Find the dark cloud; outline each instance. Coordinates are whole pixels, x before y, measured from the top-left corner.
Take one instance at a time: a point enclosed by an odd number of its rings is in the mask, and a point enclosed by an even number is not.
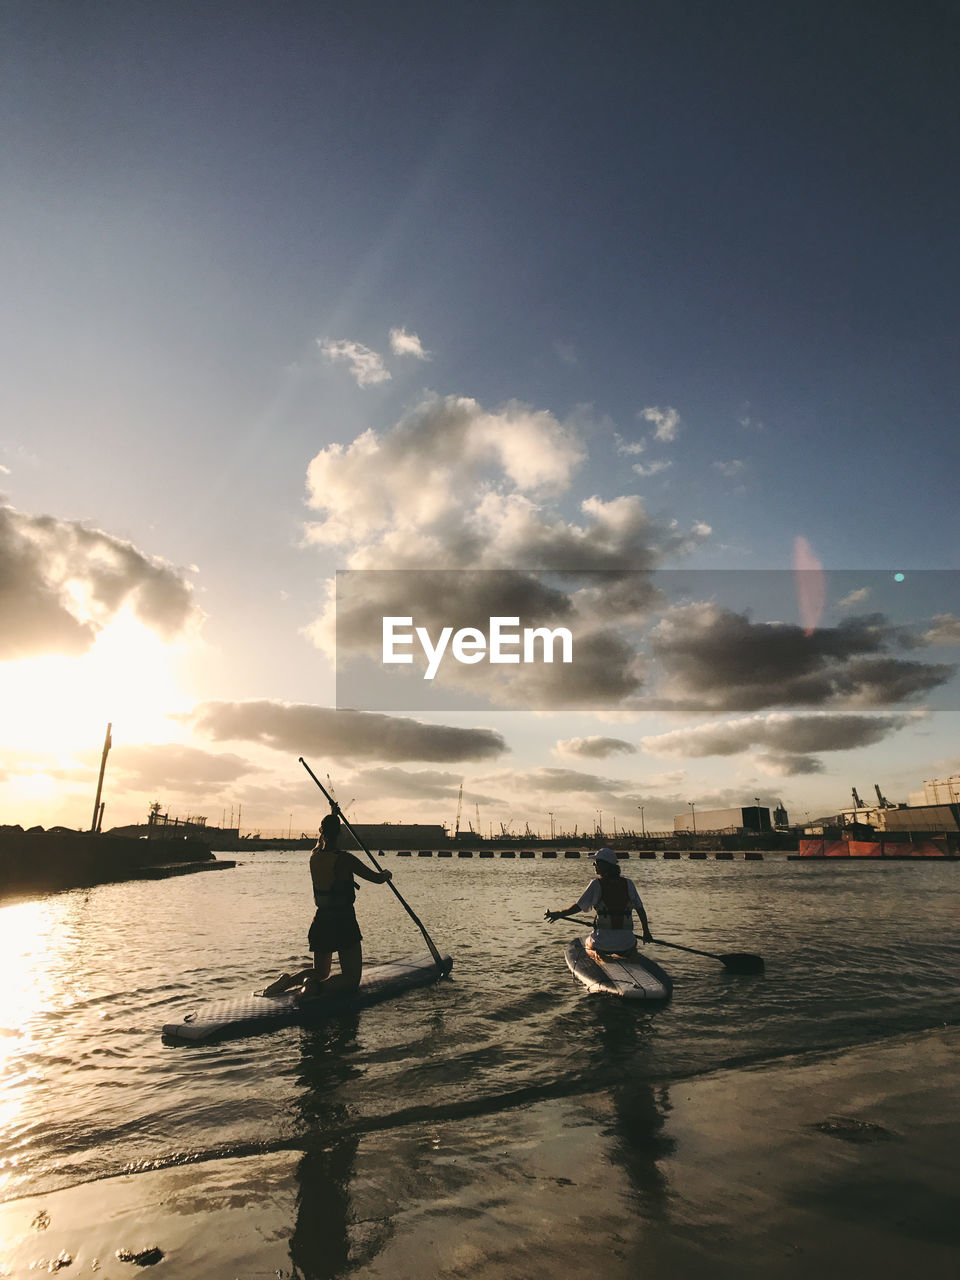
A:
[[[426,709],[449,691],[449,709],[461,707],[464,693],[476,708],[490,704],[525,710],[615,704],[638,693],[642,686],[641,660],[623,632],[597,624],[597,593],[605,593],[606,603],[635,608],[648,605],[656,594],[647,575],[606,575],[576,580],[580,590],[572,592],[569,580],[576,575],[538,574],[508,570],[474,571],[365,571],[338,574],[336,604],[337,702],[350,705]],[[417,637],[402,650],[413,657],[412,665],[381,667],[384,617],[410,618],[406,634],[423,627],[435,645],[445,627],[455,632],[468,626],[487,636],[491,617],[520,619],[512,631],[539,627],[570,630],[573,662],[561,663],[559,640],[554,646],[554,662],[494,664],[485,660],[473,665],[458,662],[448,647],[432,682],[422,681],[426,660],[421,642]],[[359,653],[372,660],[378,673],[388,684],[372,683],[365,668],[349,661]]]
[[[846,750],[876,744],[914,720],[910,715],[865,716],[853,714],[791,715],[781,713],[702,725],[643,738],[641,745],[646,752],[662,756],[702,757],[735,755],[756,748],[799,756],[813,752]]]
[[[574,738],[558,741],[556,747],[558,754],[595,758],[604,758],[617,753],[631,754],[636,752],[636,746],[622,739],[596,735],[583,738]]]
[[[762,771],[773,776],[782,777],[787,777],[811,775],[824,772],[824,766],[820,760],[812,756],[770,753],[760,759],[758,763]]]
[[[450,762],[489,759],[499,756],[508,749],[502,736],[493,730],[430,724],[407,718],[374,713],[259,700],[240,702],[208,702],[199,704],[190,715],[198,730],[217,740],[246,740],[296,755],[391,761],[420,760]]]
[[[0,639],[0,661],[49,654],[76,655],[89,649],[97,634],[121,609],[127,606],[138,619],[165,638],[174,638],[199,614],[193,602],[191,587],[174,568],[157,558],[145,555],[130,543],[75,522],[57,520],[49,516],[30,516],[7,506],[0,506]]]
[[[871,706],[889,705],[928,692],[947,682],[956,673],[954,665],[918,663],[891,656],[890,649],[915,647],[918,638],[907,629],[890,626],[881,614],[845,620],[834,628],[820,628],[807,635],[799,626],[776,622],[755,623],[747,616],[706,603],[674,608],[652,632],[651,647],[664,672],[663,697],[656,701],[661,709],[704,711],[756,710],[775,705],[822,705],[841,698]]]

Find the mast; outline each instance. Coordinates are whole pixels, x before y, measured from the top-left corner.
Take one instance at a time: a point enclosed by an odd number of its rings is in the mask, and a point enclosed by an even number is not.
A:
[[[95,833],[99,831],[102,818],[101,794],[107,757],[112,744],[111,734],[112,722],[109,722],[107,728],[102,753],[96,796],[94,804],[92,822],[90,832]]]

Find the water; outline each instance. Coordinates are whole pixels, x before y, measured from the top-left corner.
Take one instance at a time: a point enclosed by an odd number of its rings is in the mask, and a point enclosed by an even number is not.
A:
[[[960,962],[956,924],[960,871],[956,864],[801,863],[770,854],[761,862],[631,860],[623,865],[643,893],[654,935],[714,952],[750,951],[765,957],[765,976],[735,976],[713,960],[655,947],[650,951],[674,976],[674,1000],[659,1012],[587,995],[564,967],[563,948],[576,926],[543,922],[544,909],[571,904],[592,876],[587,861],[383,859],[441,951],[454,955],[454,979],[312,1029],[288,1028],[215,1046],[164,1046],[159,1028],[202,1000],[246,994],[280,971],[303,965],[311,906],[305,853],[277,851],[217,873],[67,892],[0,907],[0,1199],[6,1200],[133,1172],[291,1149],[312,1158],[368,1133],[382,1136],[364,1163],[343,1174],[395,1197],[402,1193],[405,1133],[437,1121],[460,1126],[464,1145],[483,1117],[509,1115],[534,1100],[573,1098],[634,1083],[653,1090],[680,1078],[809,1050],[851,1045],[960,1022],[955,978]],[[388,888],[364,884],[357,905],[369,963],[424,951],[423,939]]]

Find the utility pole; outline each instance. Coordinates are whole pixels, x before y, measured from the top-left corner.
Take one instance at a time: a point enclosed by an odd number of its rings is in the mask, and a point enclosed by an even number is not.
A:
[[[112,744],[111,734],[112,722],[109,722],[107,728],[102,753],[96,796],[94,804],[92,822],[90,832],[95,834],[100,828],[102,817],[101,795],[107,757]]]

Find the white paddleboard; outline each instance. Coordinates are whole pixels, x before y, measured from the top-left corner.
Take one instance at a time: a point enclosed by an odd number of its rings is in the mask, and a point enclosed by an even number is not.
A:
[[[186,1012],[181,1020],[163,1025],[162,1034],[165,1040],[180,1043],[207,1041],[241,1035],[253,1034],[286,1025],[309,1024],[329,1016],[375,1003],[416,987],[427,985],[450,973],[453,962],[450,956],[441,957],[441,966],[429,955],[364,968],[358,989],[302,1001],[299,997],[290,993],[273,996],[253,995],[201,1005]]]
[[[628,958],[622,959],[601,956],[588,948],[585,939],[576,939],[568,944],[565,954],[567,966],[591,994],[602,994],[651,1002],[662,1002],[670,998],[672,990],[672,979],[660,966],[638,951]]]

